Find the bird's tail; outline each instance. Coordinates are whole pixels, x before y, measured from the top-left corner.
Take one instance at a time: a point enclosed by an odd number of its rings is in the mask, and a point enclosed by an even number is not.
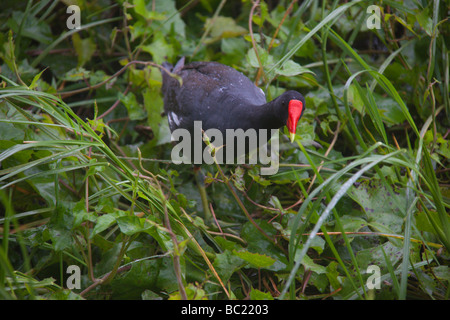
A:
[[[167,87],[172,83],[173,86],[174,82],[174,81],[178,82],[180,86],[182,84],[181,79],[182,78],[176,74],[181,70],[184,65],[185,61],[185,57],[183,57],[179,59],[174,68],[173,65],[168,62],[163,62],[161,66],[165,69],[161,69],[162,76],[163,80],[162,88],[163,92],[166,92]]]
[[[165,71],[168,70],[166,71],[172,72],[173,66],[173,65],[168,62],[163,62],[162,65],[163,69],[161,69],[162,73],[168,73]],[[163,70],[165,69],[167,70]]]
[[[185,58],[184,56],[179,59],[179,60],[176,64],[172,71],[172,73],[178,73],[184,66],[185,62]]]
[[[181,70],[185,63],[185,58],[183,55],[176,64],[174,68],[173,65],[168,62],[167,61],[162,63],[162,67],[166,69],[168,71],[172,73],[176,73]],[[167,73],[163,68],[162,70],[163,74],[164,72]]]

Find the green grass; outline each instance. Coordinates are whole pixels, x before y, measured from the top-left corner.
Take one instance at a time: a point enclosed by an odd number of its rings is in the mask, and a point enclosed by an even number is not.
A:
[[[107,8],[81,1],[82,29],[67,30],[65,6],[52,1],[11,3],[0,15],[0,70],[0,267],[0,297],[4,299],[247,299],[449,299],[450,197],[449,187],[450,125],[448,58],[448,21],[445,4],[439,1],[404,4],[398,2],[334,1],[293,3],[282,0],[275,8],[266,2],[212,1],[130,1],[133,6],[109,0]],[[171,164],[167,120],[162,114],[161,78],[158,66],[166,59],[174,63],[180,55],[190,60],[218,61],[234,67],[256,81],[271,99],[290,88],[306,95],[306,111],[292,145],[284,135],[280,136],[280,171],[272,176],[259,176],[259,165],[203,165],[206,189],[213,219],[203,220],[203,206],[191,166]],[[368,30],[366,7],[371,4],[382,5],[381,29]],[[81,271],[81,289],[67,289],[67,266],[78,265]],[[381,289],[367,289],[371,265],[380,267]]]

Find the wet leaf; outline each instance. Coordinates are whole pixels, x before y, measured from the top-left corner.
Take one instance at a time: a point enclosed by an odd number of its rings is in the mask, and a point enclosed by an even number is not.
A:
[[[391,265],[395,268],[402,259],[402,247],[398,247],[394,245],[389,241],[379,246],[361,250],[357,253],[356,257],[358,262],[359,267],[363,270],[366,270],[368,266],[373,265],[380,267],[382,274],[388,272],[385,257],[381,249],[382,247],[385,252],[387,257],[390,261]]]
[[[404,190],[392,185],[393,191],[388,190],[388,188],[382,184],[381,180],[368,180],[360,183],[356,186],[351,187],[349,190],[348,195],[362,207],[368,216],[373,213],[391,213],[401,217],[404,212],[399,212],[396,202],[397,201],[401,208],[406,208],[405,190]]]

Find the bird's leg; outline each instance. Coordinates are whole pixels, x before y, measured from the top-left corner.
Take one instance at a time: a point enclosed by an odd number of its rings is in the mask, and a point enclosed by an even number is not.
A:
[[[208,221],[213,217],[210,210],[205,186],[204,181],[204,175],[202,172],[200,167],[194,167],[194,173],[197,184],[201,198],[203,209],[203,217],[206,223]]]

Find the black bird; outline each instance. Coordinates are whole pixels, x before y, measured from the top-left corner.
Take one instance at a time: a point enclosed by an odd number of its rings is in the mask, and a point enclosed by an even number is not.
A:
[[[258,133],[260,129],[277,129],[287,125],[292,143],[295,136],[297,124],[304,111],[305,105],[304,97],[296,91],[287,91],[272,101],[267,103],[264,92],[256,86],[243,74],[228,66],[215,62],[193,62],[186,65],[184,57],[176,63],[175,67],[168,63],[162,65],[169,73],[162,69],[163,82],[162,87],[162,92],[164,96],[164,107],[172,133],[179,128],[188,130],[191,136],[195,137],[194,128],[194,121],[201,121],[202,130],[217,129],[222,133],[222,137],[226,136],[226,129],[244,129],[242,130],[255,129]],[[195,176],[197,181],[204,209],[204,216],[208,221],[211,217],[203,180],[199,176],[200,171],[197,167]],[[250,151],[251,147],[249,146],[244,152]],[[194,149],[195,141],[190,146]]]
[[[164,107],[172,133],[176,128],[183,128],[193,133],[194,121],[202,121],[202,130],[213,128],[218,129],[225,135],[226,129],[266,129],[277,129],[286,125],[290,133],[290,141],[294,140],[297,124],[305,109],[305,100],[301,93],[294,91],[287,91],[272,101],[267,103],[264,92],[256,86],[244,75],[231,67],[215,62],[193,62],[186,65],[183,56],[174,67],[168,63],[163,64],[164,68],[181,79],[181,81],[162,70],[163,79],[162,90],[164,97]]]

